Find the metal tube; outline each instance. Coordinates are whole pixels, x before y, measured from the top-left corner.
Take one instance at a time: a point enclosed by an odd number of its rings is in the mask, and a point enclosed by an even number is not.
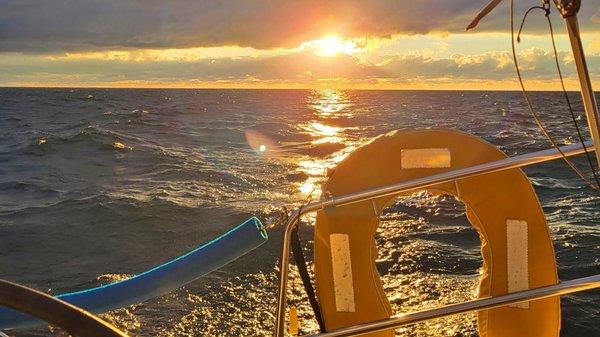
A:
[[[0,279],[0,305],[10,308],[41,319],[51,324],[62,328],[71,335],[86,337],[127,337],[127,335],[105,321],[94,315],[80,308],[44,293],[28,287]]]
[[[579,30],[578,20],[576,14],[565,17],[565,21],[571,45],[581,87],[581,93],[587,118],[589,128],[593,142],[596,148],[596,160],[600,168],[600,157],[599,153],[600,143],[600,117],[597,104],[589,74]]]
[[[296,224],[301,214],[300,210],[296,209],[289,217],[284,229],[282,243],[282,251],[279,265],[280,269],[277,309],[275,323],[275,337],[284,337],[285,315],[286,311],[285,307],[287,294],[287,285],[289,270],[289,264],[290,246],[292,230]]]
[[[598,275],[572,280],[548,286],[517,292],[505,295],[491,297],[464,302],[434,309],[404,314],[387,319],[363,324],[308,336],[309,337],[331,337],[354,336],[385,330],[432,319],[468,312],[495,308],[515,303],[568,294],[600,287],[600,273]]]
[[[491,162],[421,178],[381,187],[366,190],[318,201],[312,202],[293,212],[286,224],[283,234],[279,281],[278,298],[275,326],[275,337],[284,337],[285,311],[285,306],[287,294],[287,281],[289,270],[289,260],[291,233],[300,215],[319,210],[328,207],[345,205],[387,195],[395,194],[457,179],[530,165],[561,158],[561,154],[555,149],[548,149]],[[584,153],[584,149],[579,145],[575,144],[561,147],[561,151],[567,156],[572,156]],[[593,148],[591,143],[586,143],[587,150],[592,152]]]
[[[385,186],[360,191],[337,197],[333,197],[323,200],[313,202],[306,205],[302,208],[302,214],[328,207],[335,207],[380,197],[422,188],[471,176],[480,175],[540,163],[560,158],[563,156],[555,149],[548,149],[495,161],[455,170]],[[561,151],[567,156],[572,156],[584,153],[585,151],[581,145],[576,144],[561,147]],[[587,142],[586,147],[588,151],[593,151],[594,147],[591,143]]]

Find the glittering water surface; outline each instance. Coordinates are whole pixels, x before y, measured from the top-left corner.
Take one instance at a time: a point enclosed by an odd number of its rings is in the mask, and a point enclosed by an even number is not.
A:
[[[548,147],[526,110],[519,92],[317,91],[30,89],[0,89],[0,276],[56,294],[122,279],[190,250],[254,214],[266,221],[274,219],[281,204],[297,205],[310,195],[318,199],[327,171],[363,142],[388,131],[418,128],[453,128],[480,136],[512,155]],[[481,264],[479,239],[465,218],[463,205],[451,197],[419,193],[401,200],[384,211],[376,239],[380,252],[377,264],[394,310],[398,313],[463,301],[475,297]],[[280,228],[274,230],[267,245],[172,294],[102,316],[135,336],[268,336],[273,327]],[[559,277],[564,280],[600,272],[600,199],[558,160],[526,169],[548,217],[559,266]],[[600,293],[590,292],[563,298],[562,336],[590,336],[600,334],[597,318],[600,313]],[[477,336],[475,315],[461,315],[399,329],[398,336]],[[537,93],[532,96],[550,130],[563,143],[576,141],[560,93]],[[299,304],[304,333],[316,328],[297,276],[291,302]],[[16,336],[60,335],[54,328],[9,332]],[[310,252],[313,217],[307,216],[301,234]],[[581,111],[579,96],[573,93],[577,111]],[[575,161],[589,173],[581,158]]]

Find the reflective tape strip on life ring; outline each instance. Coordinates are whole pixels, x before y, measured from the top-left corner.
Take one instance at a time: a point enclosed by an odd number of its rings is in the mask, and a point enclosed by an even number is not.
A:
[[[526,175],[518,168],[461,179],[428,187],[426,191],[453,195],[465,204],[469,220],[480,236],[483,268],[478,297],[494,296],[558,283],[555,257],[546,220],[536,195]],[[383,289],[375,263],[377,252],[374,238],[379,222],[379,213],[393,202],[399,194],[347,205],[327,208],[318,212],[314,240],[316,288],[327,330],[389,318],[392,314],[392,309]],[[352,153],[335,168],[324,188],[325,192],[335,196],[409,180],[506,158],[505,154],[490,144],[474,136],[452,130],[425,130],[406,132],[393,132],[376,138]],[[557,337],[560,329],[560,305],[558,297],[554,297],[478,312],[479,335],[483,337],[503,337],[526,336]],[[368,336],[394,336],[393,330],[369,334]]]

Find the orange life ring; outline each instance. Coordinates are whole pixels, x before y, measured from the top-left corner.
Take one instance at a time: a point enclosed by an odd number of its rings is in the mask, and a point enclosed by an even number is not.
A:
[[[483,260],[483,270],[478,297],[493,296],[557,283],[556,261],[546,220],[536,195],[526,175],[518,168],[455,180],[426,188],[429,192],[454,195],[465,204],[469,221],[480,235]],[[384,291],[375,264],[377,253],[374,236],[379,223],[379,214],[399,195],[393,195],[352,204],[324,209],[317,213],[314,245],[316,289],[327,330],[389,318],[393,313]],[[335,168],[324,187],[324,193],[336,196],[409,180],[506,158],[505,154],[490,144],[474,136],[452,130],[424,130],[407,132],[393,132],[379,137],[354,151]],[[557,337],[560,329],[560,305],[558,296],[479,312],[478,325],[480,337],[542,336]],[[368,334],[368,336],[394,336],[393,330]]]

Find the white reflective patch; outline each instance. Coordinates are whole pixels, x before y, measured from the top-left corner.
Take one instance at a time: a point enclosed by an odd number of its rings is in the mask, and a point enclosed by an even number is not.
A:
[[[529,289],[528,254],[528,225],[526,221],[520,220],[506,220],[507,240],[507,270],[508,292],[510,293]],[[529,302],[522,302],[510,305],[512,307],[527,309],[529,308]]]
[[[401,150],[401,169],[422,168],[447,168],[451,167],[451,151],[447,148],[429,148],[425,149],[405,149]]]
[[[334,289],[336,309],[339,312],[355,312],[354,292],[352,271],[350,251],[349,238],[348,234],[331,234],[330,237],[331,255],[332,261]]]

